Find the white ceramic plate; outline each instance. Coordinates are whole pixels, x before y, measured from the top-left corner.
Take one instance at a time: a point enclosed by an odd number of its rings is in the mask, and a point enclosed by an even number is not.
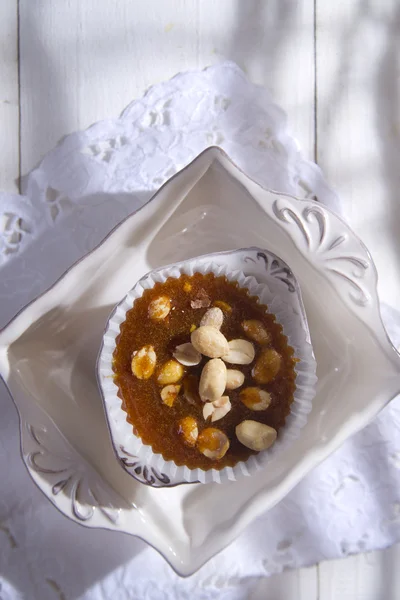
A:
[[[68,271],[50,290],[24,309],[0,334],[0,370],[21,415],[22,454],[33,480],[65,515],[87,526],[108,528],[139,536],[160,551],[180,575],[191,574],[238,535],[249,522],[280,500],[303,476],[338,447],[346,438],[366,425],[400,389],[400,358],[388,340],[381,322],[376,287],[376,271],[369,254],[360,241],[338,217],[316,203],[265,191],[239,171],[220,150],[210,148],[170,181],[141,210],[127,219],[94,251]],[[138,483],[119,466],[112,449],[95,377],[95,364],[105,322],[112,308],[143,274],[159,266],[208,253],[248,246],[267,247],[290,265],[300,283],[318,368],[317,396],[302,435],[287,451],[273,458],[268,469],[243,481],[224,484],[195,485],[157,489]]]

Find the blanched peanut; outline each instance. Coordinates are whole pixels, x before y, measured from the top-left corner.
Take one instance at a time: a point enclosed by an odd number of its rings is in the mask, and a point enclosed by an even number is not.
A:
[[[271,402],[271,395],[266,391],[256,387],[249,387],[244,389],[240,393],[240,399],[246,407],[250,409],[255,411],[259,411],[266,410],[269,406]]]
[[[201,404],[200,396],[198,391],[199,389],[199,379],[194,375],[186,375],[183,381],[183,390],[184,396],[186,400],[189,404],[196,405]]]
[[[188,416],[181,419],[178,424],[178,434],[182,436],[184,443],[189,446],[195,446],[198,438],[198,428],[196,420],[192,416]]]
[[[181,364],[174,360],[169,360],[162,366],[158,374],[157,378],[157,382],[162,385],[174,384],[178,382],[182,378],[184,373],[184,369]]]
[[[221,309],[217,307],[214,307],[207,310],[200,322],[200,326],[210,326],[215,328],[219,330],[222,326],[224,317],[223,313]]]
[[[198,448],[201,453],[211,460],[219,460],[225,455],[229,448],[229,440],[225,433],[215,428],[207,428],[202,431],[198,437]]]
[[[200,396],[203,401],[209,400],[214,401],[221,397],[226,387],[226,367],[223,361],[218,358],[210,360],[204,367],[200,379],[199,390]]]
[[[191,341],[196,350],[205,356],[212,358],[218,358],[228,353],[229,349],[228,342],[223,334],[215,328],[210,326],[203,326],[195,330],[191,335]]]
[[[149,305],[148,314],[151,319],[156,321],[165,319],[169,313],[171,309],[171,303],[170,299],[166,296],[160,296],[152,301]]]
[[[255,350],[253,344],[245,340],[241,339],[236,339],[229,342],[228,346],[228,350],[222,357],[224,361],[233,364],[239,364],[243,365],[250,364],[254,360],[255,354]]]
[[[177,346],[173,354],[174,358],[184,366],[193,366],[197,365],[201,362],[202,356],[194,347],[190,342]]]
[[[262,384],[266,384],[272,381],[278,373],[281,367],[281,356],[275,349],[265,349],[260,354],[252,371],[252,375],[257,383]]]
[[[270,342],[271,336],[267,330],[262,322],[258,320],[246,320],[242,322],[242,327],[247,336],[252,340],[260,344],[266,344]]]
[[[176,399],[177,398],[181,388],[181,385],[171,384],[166,386],[161,390],[161,398],[164,404],[165,404],[170,407],[172,407]]]
[[[131,369],[133,374],[139,379],[145,380],[150,378],[154,371],[156,364],[156,354],[153,346],[149,345],[146,345],[137,352],[134,353],[132,358],[131,365]]]
[[[245,377],[243,373],[241,371],[233,369],[227,369],[227,374],[226,389],[229,390],[233,390],[238,388],[242,386],[244,382]]]
[[[210,402],[205,403],[203,410],[203,416],[206,421],[211,415],[211,421],[214,422],[224,417],[231,409],[231,403],[228,396],[223,396],[217,400]]]
[[[269,448],[275,441],[277,437],[277,431],[268,425],[251,420],[245,420],[236,426],[235,432],[240,443],[250,449],[258,452]]]

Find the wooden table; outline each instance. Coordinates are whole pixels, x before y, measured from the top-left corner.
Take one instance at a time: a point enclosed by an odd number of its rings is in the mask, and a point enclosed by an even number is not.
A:
[[[2,136],[0,151],[0,191],[18,191],[18,178],[29,171],[62,136],[104,118],[117,115],[133,98],[140,97],[149,86],[184,70],[199,68],[227,59],[235,60],[254,81],[270,88],[275,100],[287,110],[291,130],[300,141],[306,155],[319,163],[328,179],[343,198],[347,217],[372,252],[380,274],[379,292],[384,301],[394,306],[400,297],[400,204],[399,200],[400,118],[400,3],[396,0],[298,0],[63,0],[0,0],[0,121]],[[400,557],[400,546],[388,550],[320,564],[312,568],[289,572],[260,582],[252,598],[317,599],[394,599],[400,597],[400,575],[395,563]]]

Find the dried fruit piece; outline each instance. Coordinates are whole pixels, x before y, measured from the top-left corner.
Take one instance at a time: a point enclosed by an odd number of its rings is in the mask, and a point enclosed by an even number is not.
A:
[[[246,320],[242,322],[242,327],[247,336],[252,340],[260,344],[268,344],[271,340],[271,335],[266,329],[264,325],[261,321],[257,320]]]
[[[162,366],[158,374],[157,378],[157,382],[162,385],[165,385],[177,383],[183,376],[184,372],[184,368],[181,364],[174,360],[169,360]]]
[[[228,390],[233,390],[238,388],[242,386],[244,382],[245,377],[243,373],[241,371],[233,369],[227,369],[227,373],[226,388]]]
[[[156,354],[153,345],[146,345],[138,351],[133,353],[131,364],[131,368],[132,372],[137,378],[142,380],[149,379],[152,375],[154,371],[156,364]]]
[[[262,384],[266,384],[272,381],[277,375],[281,367],[281,356],[275,349],[265,349],[260,354],[252,371],[252,375],[257,383]]]
[[[181,387],[181,385],[171,384],[166,386],[161,390],[161,398],[164,404],[165,404],[170,407],[172,407],[175,401],[179,394]]]
[[[207,326],[203,326],[195,330],[191,335],[191,341],[194,347],[202,354],[211,358],[218,358],[228,353],[229,349],[228,342],[223,334],[218,330],[213,327]]]
[[[196,350],[193,345],[189,342],[177,346],[173,354],[174,358],[184,366],[193,366],[197,365],[201,362],[202,358],[201,353]]]
[[[197,329],[197,326],[194,324],[192,324],[190,328],[190,333],[191,333]]]
[[[224,317],[223,313],[221,309],[217,307],[213,307],[208,309],[201,320],[200,326],[210,326],[215,328],[219,330],[222,326]]]
[[[210,402],[205,403],[203,410],[203,416],[206,421],[211,415],[211,421],[214,422],[224,417],[231,409],[231,404],[230,400],[228,396],[223,396],[217,400]]]
[[[275,441],[277,437],[277,431],[273,428],[267,425],[251,420],[245,420],[236,426],[235,432],[240,443],[250,449],[258,452],[269,448]]]
[[[228,314],[232,312],[232,307],[227,303],[225,301],[217,300],[218,301],[214,301],[213,305],[216,307],[220,308],[222,311]]]
[[[200,398],[204,401],[209,400],[213,401],[221,398],[226,386],[226,367],[223,361],[218,358],[216,358],[209,361],[204,367],[201,374],[199,388]]]
[[[188,403],[193,405],[197,405],[201,403],[200,395],[198,391],[199,387],[199,380],[196,376],[192,375],[187,375],[183,381],[183,390],[184,396]]]
[[[254,347],[252,343],[242,339],[236,339],[230,341],[228,345],[228,350],[222,357],[224,361],[233,364],[239,364],[243,365],[250,364],[254,359],[255,355],[255,351]]]
[[[250,409],[255,411],[259,411],[266,410],[269,406],[271,402],[271,395],[266,391],[256,387],[247,387],[240,392],[240,399],[246,407]]]
[[[229,440],[225,433],[215,428],[207,428],[202,431],[198,437],[198,448],[201,453],[211,460],[219,460],[225,455],[229,448]]]
[[[148,312],[149,317],[153,320],[159,321],[165,319],[168,315],[171,309],[171,303],[170,299],[166,296],[160,296],[152,301],[149,305]]]
[[[178,424],[178,435],[182,436],[184,443],[189,446],[195,446],[198,438],[198,428],[197,423],[194,417],[188,416],[181,419]]]
[[[196,298],[190,302],[192,308],[194,309],[207,308],[211,305],[211,301],[204,289],[200,289],[198,293]]]

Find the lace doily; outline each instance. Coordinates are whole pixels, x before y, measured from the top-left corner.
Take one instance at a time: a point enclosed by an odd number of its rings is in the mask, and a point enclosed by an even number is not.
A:
[[[101,241],[111,228],[146,201],[159,186],[209,145],[220,145],[242,169],[263,186],[303,197],[312,197],[338,210],[337,198],[327,185],[318,167],[302,158],[296,142],[288,135],[285,116],[263,88],[250,84],[236,65],[227,63],[199,72],[182,74],[151,89],[144,98],[131,104],[118,119],[104,121],[64,139],[23,182],[23,195],[0,194],[1,223],[0,234],[0,325],[4,325],[23,305],[49,286],[70,265]],[[182,582],[153,550],[134,538],[78,528],[53,509],[27,476],[19,457],[17,419],[5,388],[0,386],[0,400],[2,413],[0,466],[6,474],[0,507],[0,563],[6,567],[1,590],[5,598],[31,597],[33,588],[38,598],[61,596],[88,599],[112,597],[117,588],[118,598],[149,597],[178,598],[197,590],[196,598],[246,598],[252,578],[369,549],[382,548],[400,539],[400,401],[393,401],[376,420],[310,474],[278,506],[251,525],[241,537],[193,577]],[[385,317],[396,343],[400,342],[397,314],[385,310]],[[103,544],[101,557],[89,558],[94,544]]]

